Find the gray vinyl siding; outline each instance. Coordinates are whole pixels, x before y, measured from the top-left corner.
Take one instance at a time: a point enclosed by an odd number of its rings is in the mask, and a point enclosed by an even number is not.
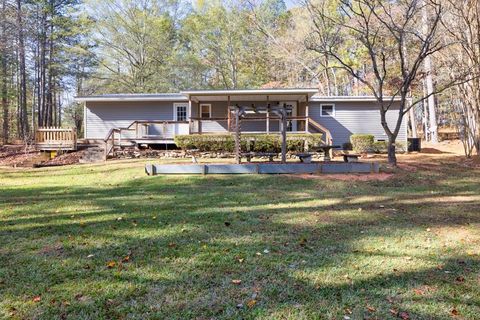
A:
[[[355,134],[373,134],[376,140],[387,140],[387,137],[381,124],[379,106],[373,102],[339,102],[333,103],[321,102],[309,102],[309,116],[320,124],[330,130],[335,145],[341,145],[346,142],[350,142],[350,135]],[[387,122],[390,128],[394,129],[398,118],[399,105],[394,105],[387,113]],[[321,111],[320,104],[335,104],[335,115],[332,117],[322,117],[320,113]],[[404,116],[398,136],[397,141],[407,141],[407,134],[406,121]]]
[[[104,139],[111,128],[124,128],[128,126],[135,120],[174,120],[173,109],[174,102],[158,102],[150,101],[140,102],[86,102],[86,132],[85,137],[88,139]],[[163,129],[160,124],[150,128],[149,134],[155,134]],[[126,132],[123,137],[133,137],[134,132]]]
[[[134,102],[87,102],[85,109],[86,130],[84,135],[88,139],[104,139],[111,128],[124,128],[130,125],[134,120],[174,120],[174,104],[178,102],[154,101]],[[335,146],[349,141],[351,133],[364,133],[373,134],[376,140],[386,140],[387,138],[380,122],[380,110],[374,102],[361,102],[357,101],[351,102],[335,102],[335,117],[320,117],[320,102],[312,101],[309,104],[309,116],[330,130]],[[227,120],[223,121],[202,121],[202,133],[221,133],[227,131]],[[266,131],[266,121],[242,121],[242,132],[261,132]],[[172,138],[174,134],[172,126],[160,125],[151,126],[147,135],[163,135]],[[227,117],[227,102],[211,102],[212,117]],[[394,106],[387,114],[387,121],[390,127],[394,128],[398,115],[398,106]],[[407,141],[406,121],[405,117],[398,136],[398,141]],[[198,103],[192,103],[191,117],[198,117]],[[271,120],[270,125],[271,133],[279,129],[278,121]],[[238,105],[249,105],[264,106],[267,102],[242,102]],[[122,134],[124,138],[133,138],[135,133],[131,132]],[[303,114],[302,106],[298,106],[297,114]],[[183,100],[177,103],[185,103]],[[230,104],[236,104],[233,100]]]

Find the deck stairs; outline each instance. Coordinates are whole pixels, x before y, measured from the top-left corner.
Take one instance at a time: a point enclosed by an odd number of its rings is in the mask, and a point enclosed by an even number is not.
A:
[[[103,162],[105,159],[105,150],[104,148],[99,146],[94,146],[96,147],[90,147],[85,150],[82,156],[79,161],[81,163],[94,163]]]

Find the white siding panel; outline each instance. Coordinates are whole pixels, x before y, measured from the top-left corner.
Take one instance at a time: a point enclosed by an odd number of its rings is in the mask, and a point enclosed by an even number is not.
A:
[[[320,102],[311,102],[309,105],[309,113],[310,117],[330,130],[335,145],[339,145],[350,141],[350,135],[363,133],[374,135],[376,140],[387,140],[387,137],[381,124],[379,107],[375,104],[370,102],[343,102],[335,104],[335,117],[321,117],[320,112]],[[395,126],[398,118],[399,106],[393,106],[387,113],[387,122],[392,131]],[[406,119],[404,116],[397,141],[406,141]]]

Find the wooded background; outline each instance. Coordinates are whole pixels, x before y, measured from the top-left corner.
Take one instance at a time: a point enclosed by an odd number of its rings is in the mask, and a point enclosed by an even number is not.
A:
[[[177,92],[183,89],[227,89],[293,87],[317,87],[322,95],[399,95],[405,102],[404,115],[409,116],[411,136],[422,134],[426,139],[437,141],[437,125],[454,127],[463,139],[467,156],[480,150],[480,6],[477,0],[307,0],[298,2],[288,8],[283,0],[188,1],[184,0],[0,0],[0,52],[1,142],[6,143],[19,139],[27,142],[37,126],[74,126],[82,130],[83,107],[73,102],[71,96],[88,94]],[[394,134],[395,128],[386,128]]]

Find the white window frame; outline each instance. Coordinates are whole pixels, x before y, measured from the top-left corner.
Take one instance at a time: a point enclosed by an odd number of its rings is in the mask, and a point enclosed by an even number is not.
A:
[[[199,105],[200,113],[199,117],[202,118],[203,118],[203,114],[202,109],[203,106],[208,106],[209,113],[209,117],[208,118],[204,118],[205,119],[213,118],[212,117],[212,113],[211,109],[212,105],[210,104],[204,103],[202,103]]]
[[[178,117],[177,110],[178,107],[182,106],[186,107],[186,117],[185,121],[188,121],[190,116],[189,104],[187,103],[174,103],[173,108],[174,121],[178,121]]]
[[[320,117],[335,117],[336,113],[336,109],[335,104],[331,103],[320,104]],[[332,106],[332,115],[323,115],[323,106]]]

